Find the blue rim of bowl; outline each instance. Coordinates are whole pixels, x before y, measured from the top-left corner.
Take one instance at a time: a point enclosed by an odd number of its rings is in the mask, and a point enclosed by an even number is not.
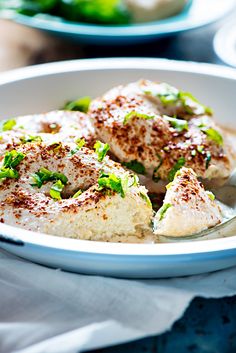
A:
[[[209,13],[209,17],[203,18],[200,16],[192,18],[190,14],[193,6],[197,6],[197,0],[189,0],[182,12],[177,15],[162,20],[137,24],[113,26],[106,26],[71,22],[51,16],[47,16],[42,17],[38,16],[31,17],[19,14],[9,17],[16,22],[27,26],[48,31],[74,35],[102,37],[125,37],[146,36],[159,35],[171,33],[176,33],[204,26],[211,23],[215,22],[223,16],[230,12],[235,4],[234,0],[228,0],[224,2],[224,5],[216,6],[221,9],[218,9],[215,14]],[[208,0],[209,3],[213,5],[213,0]]]

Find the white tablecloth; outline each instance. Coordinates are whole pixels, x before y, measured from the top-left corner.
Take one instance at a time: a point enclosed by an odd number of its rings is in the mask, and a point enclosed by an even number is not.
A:
[[[217,298],[236,294],[236,267],[229,269],[209,274],[182,278],[147,280],[126,280],[74,274],[48,268],[25,261],[8,254],[0,250],[0,352],[49,353],[72,353],[119,343],[165,332],[170,329],[174,322],[181,317],[191,301],[196,295],[208,298]]]

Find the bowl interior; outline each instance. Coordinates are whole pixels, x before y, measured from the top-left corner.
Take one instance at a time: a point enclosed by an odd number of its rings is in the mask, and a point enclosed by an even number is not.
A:
[[[131,82],[144,78],[156,81],[163,81],[176,86],[195,95],[201,102],[213,108],[217,122],[228,128],[236,129],[235,108],[236,71],[229,69],[206,64],[199,64],[151,59],[93,59],[42,65],[14,71],[0,75],[0,118],[7,118],[18,115],[44,112],[62,107],[65,101],[88,95],[93,98],[101,95],[114,86]]]
[[[168,82],[192,93],[204,103],[212,107],[215,111],[216,120],[223,126],[236,129],[235,108],[236,70],[212,65],[153,59],[119,59],[106,59],[84,60],[43,65],[14,71],[0,75],[0,119],[8,118],[23,114],[38,113],[60,108],[65,101],[79,96],[88,95],[95,97],[102,94],[113,86],[130,82],[143,78]],[[16,228],[0,223],[0,246],[5,249],[27,259],[50,266],[76,272],[121,277],[144,278],[181,276],[207,272],[232,266],[236,264],[236,242],[235,229],[232,229],[232,236],[225,238],[224,231],[219,239],[203,240],[157,244],[136,244],[102,243],[64,238],[31,232]],[[16,241],[6,242],[7,238]]]

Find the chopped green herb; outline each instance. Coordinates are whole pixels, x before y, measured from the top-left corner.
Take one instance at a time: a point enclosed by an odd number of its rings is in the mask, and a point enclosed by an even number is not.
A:
[[[82,148],[85,144],[86,142],[84,138],[79,138],[75,139],[75,142],[79,148]]]
[[[205,157],[206,163],[206,169],[208,169],[211,159],[211,155],[210,151],[207,151],[206,154],[206,159]]]
[[[203,114],[205,113],[212,116],[213,112],[211,108],[207,107],[199,102],[191,93],[180,91],[179,94],[179,98],[184,107],[189,114],[193,114],[197,112],[199,114]]]
[[[166,152],[169,152],[170,151],[170,147],[169,146],[165,146],[164,148],[163,146],[163,150]]]
[[[188,122],[185,120],[174,118],[164,115],[164,119],[168,121],[172,127],[176,129],[179,132],[181,132],[185,130],[188,130]]]
[[[0,169],[0,179],[7,178],[12,178],[10,179],[16,178],[16,180],[19,176],[19,172],[14,169],[8,168],[4,168],[4,167]]]
[[[49,146],[52,151],[56,154],[57,153],[61,150],[62,147],[62,143],[60,142],[55,142],[49,145]]]
[[[40,189],[44,182],[52,181],[56,181],[60,180],[64,185],[67,184],[68,180],[66,176],[64,174],[56,172],[49,171],[49,170],[45,168],[41,168],[39,171],[31,175],[34,180],[34,183],[30,185],[35,186],[39,187]]]
[[[82,190],[78,190],[72,197],[73,198],[77,198],[78,197],[82,194]]]
[[[68,179],[63,173],[53,172],[52,175],[52,180],[60,180],[63,184],[67,184],[68,180]]]
[[[72,156],[78,152],[85,144],[86,143],[84,138],[80,139],[79,137],[78,139],[75,140],[77,141],[75,141],[77,145],[75,149],[70,151],[69,156]]]
[[[169,85],[165,83],[163,83],[158,86],[161,88],[161,92],[157,92],[156,96],[157,95],[162,103],[163,104],[165,105],[174,104],[178,102],[179,95],[179,91],[176,88]]]
[[[42,142],[42,138],[40,136],[26,135],[21,137],[20,138],[20,139],[23,144],[33,142]]]
[[[159,216],[159,221],[161,221],[164,217],[167,211],[170,207],[171,207],[173,206],[169,203],[165,203],[167,204],[163,204],[163,205],[158,211],[158,213],[160,217]]]
[[[166,186],[167,191],[169,189],[169,187],[170,189],[173,184],[173,182],[169,182]]]
[[[19,165],[19,164],[25,157],[26,156],[22,153],[15,150],[13,150],[9,152],[6,152],[4,158],[2,166],[0,169],[0,179],[5,178],[18,178],[19,176],[18,170],[17,172],[15,169],[15,167]]]
[[[101,162],[102,162],[105,157],[107,153],[110,148],[110,147],[107,143],[105,144],[99,141],[96,141],[95,145],[94,143],[94,148],[96,153],[98,157],[98,161]]]
[[[209,198],[213,201],[215,200],[215,196],[212,192],[208,191],[206,191],[207,194]]]
[[[194,156],[192,157],[196,156],[196,150],[195,149],[191,151],[191,156]]]
[[[0,124],[0,131],[8,131],[14,129],[12,128],[16,125],[16,121],[15,119],[12,119],[8,120],[3,120]]]
[[[98,177],[98,182],[99,186],[101,189],[106,188],[104,189],[109,189],[116,192],[120,194],[123,199],[125,196],[125,192],[124,188],[123,188],[126,183],[122,182],[122,178],[120,177],[118,177],[114,174],[110,173],[106,174],[102,172],[99,178]],[[126,184],[125,187],[126,189]]]
[[[146,115],[148,114],[139,113],[135,111],[133,111],[129,112],[129,113],[125,115],[123,122],[124,125],[128,123],[132,118],[138,118],[148,120],[150,120],[154,118],[154,116]]]
[[[121,177],[121,182],[122,194],[125,196],[128,190],[129,186],[129,175],[130,174],[126,173]]]
[[[60,200],[61,200],[61,193],[65,185],[60,181],[62,180],[58,180],[51,186],[50,191],[50,195],[53,199]]]
[[[9,152],[6,152],[4,158],[3,163],[3,167],[5,168],[9,168],[14,169],[25,157],[25,155],[23,153],[19,152],[15,151],[17,150],[13,150]]]
[[[163,105],[168,105],[183,106],[188,114],[204,114],[212,115],[213,112],[212,112],[211,108],[207,107],[203,105],[190,93],[182,91],[180,91],[174,87],[164,83],[158,85],[151,90],[148,90],[144,91],[145,94],[150,95],[157,96],[160,100]]]
[[[185,161],[186,162],[184,157],[180,157],[173,167],[168,174],[168,179],[169,181],[173,181],[174,178],[176,173],[179,169],[185,165]]]
[[[142,199],[146,202],[149,207],[152,207],[152,204],[150,199],[146,193],[142,192],[139,193],[139,194]]]
[[[143,176],[146,172],[146,170],[144,166],[144,165],[136,160],[133,160],[129,162],[124,162],[123,165],[127,167],[129,169],[137,173],[138,174],[142,174]]]
[[[64,110],[74,111],[78,111],[82,112],[87,113],[91,102],[91,98],[87,96],[80,98],[76,100],[67,102],[64,106],[63,109]]]
[[[204,151],[204,146],[200,145],[197,146],[197,150],[201,155]]]
[[[130,177],[129,180],[128,187],[137,186],[139,182],[139,179],[137,175],[133,174],[131,179]]]
[[[163,162],[163,159],[162,158],[158,153],[157,156],[159,159],[159,163],[155,169],[154,169],[152,177],[152,180],[157,183],[160,179],[160,177],[158,173],[158,171],[161,166]]]
[[[220,133],[216,130],[212,128],[208,128],[204,127],[200,129],[206,134],[208,138],[216,143],[216,144],[221,145],[223,144],[223,138]]]

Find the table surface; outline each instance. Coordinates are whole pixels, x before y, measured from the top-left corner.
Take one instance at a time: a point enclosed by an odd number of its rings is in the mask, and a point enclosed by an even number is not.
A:
[[[211,299],[196,298],[187,310],[183,318],[175,323],[171,331],[155,337],[147,338],[133,342],[104,349],[93,351],[90,353],[124,353],[128,352],[143,353],[175,353],[227,353],[236,352],[236,296],[231,298]],[[216,31],[228,19],[224,19],[216,24],[201,29],[188,32],[149,43],[136,46],[97,47],[91,46],[79,47],[78,43],[66,43],[66,57],[61,56],[61,49],[65,44],[56,43],[55,51],[59,51],[58,59],[72,59],[78,57],[92,58],[95,57],[133,56],[142,57],[159,57],[180,60],[186,60],[222,64],[214,53],[212,40]],[[38,63],[50,60],[57,60],[57,55],[55,54],[49,57],[38,54],[28,63]],[[49,43],[53,43],[50,38]]]
[[[214,299],[208,299],[198,298],[194,299],[192,303],[186,311],[185,315],[175,323],[171,331],[158,336],[147,338],[133,342],[104,349],[93,351],[93,353],[125,353],[129,352],[142,353],[232,353],[236,352],[236,296],[230,298]]]

